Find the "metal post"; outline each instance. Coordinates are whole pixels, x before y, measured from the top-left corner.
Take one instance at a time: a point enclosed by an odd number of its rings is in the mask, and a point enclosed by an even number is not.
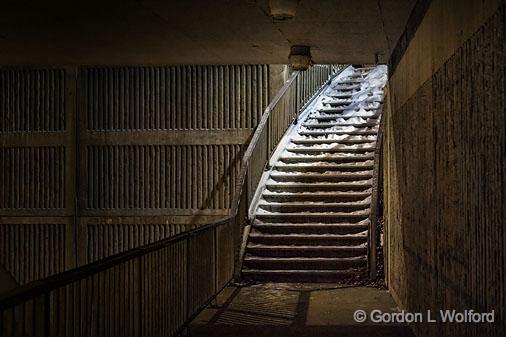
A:
[[[218,261],[218,250],[217,231],[217,227],[213,228],[214,242],[213,246],[214,252],[214,294],[217,294],[219,289],[218,284],[218,274],[219,270]],[[212,305],[217,306],[217,295],[213,300],[213,301]]]

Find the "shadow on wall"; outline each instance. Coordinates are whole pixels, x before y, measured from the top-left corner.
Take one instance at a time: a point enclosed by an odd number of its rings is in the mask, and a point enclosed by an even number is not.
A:
[[[19,285],[9,272],[0,264],[0,293],[9,291],[10,290],[15,288]]]

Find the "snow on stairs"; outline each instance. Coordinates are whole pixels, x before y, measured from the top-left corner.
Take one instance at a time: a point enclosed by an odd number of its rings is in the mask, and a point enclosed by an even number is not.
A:
[[[375,147],[380,118],[378,110],[383,98],[382,90],[386,79],[386,69],[382,66],[357,69],[350,67],[334,80],[318,99],[318,103],[309,107],[292,133],[285,136],[289,138],[283,151],[273,166],[266,181],[256,209],[255,218],[247,243],[242,272],[244,278],[258,281],[289,282],[332,282],[365,278],[367,274],[367,247]]]

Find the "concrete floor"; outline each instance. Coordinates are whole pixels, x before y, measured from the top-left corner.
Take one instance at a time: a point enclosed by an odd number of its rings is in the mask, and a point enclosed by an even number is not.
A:
[[[405,325],[380,324],[371,322],[360,323],[354,322],[353,315],[355,310],[362,309],[368,313],[375,309],[385,312],[394,312],[398,310],[392,298],[386,290],[366,287],[342,287],[325,284],[267,284],[244,287],[228,287],[224,289],[217,299],[215,304],[208,307],[190,324],[189,335],[193,337],[232,336],[236,337],[261,336],[291,337],[300,336],[343,336],[358,337],[362,336],[373,337],[393,336],[398,337],[409,337],[413,336],[410,329]]]

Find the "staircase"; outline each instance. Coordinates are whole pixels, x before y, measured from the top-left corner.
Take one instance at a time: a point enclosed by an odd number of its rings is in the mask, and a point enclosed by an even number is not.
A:
[[[383,88],[386,82],[386,66],[363,68],[347,67],[301,114],[298,123],[285,135],[271,161],[272,168],[258,188],[259,198],[245,253],[242,272],[244,278],[259,281],[288,282],[331,282],[362,279],[367,276],[368,250],[368,235],[375,147],[380,119],[380,109],[383,99]]]

